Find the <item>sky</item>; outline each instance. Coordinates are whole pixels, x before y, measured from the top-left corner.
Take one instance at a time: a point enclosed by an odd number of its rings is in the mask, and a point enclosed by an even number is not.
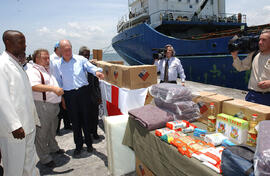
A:
[[[128,13],[128,0],[0,0],[0,33],[1,37],[5,30],[12,29],[21,31],[26,36],[27,49],[26,51],[27,55],[32,53],[35,49],[42,48],[47,48],[51,54],[56,42],[62,39],[67,39],[71,41],[73,48],[73,53],[78,53],[79,48],[84,45],[89,47],[91,49],[102,49],[104,50],[111,45],[112,38],[117,34],[116,27],[118,22],[121,17]],[[239,13],[246,14],[248,26],[270,23],[270,0],[226,0],[226,13]],[[1,39],[0,44],[0,52],[2,53],[5,48]]]

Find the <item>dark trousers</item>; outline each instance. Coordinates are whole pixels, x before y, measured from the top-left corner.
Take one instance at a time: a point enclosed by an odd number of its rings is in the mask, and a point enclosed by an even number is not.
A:
[[[93,103],[92,101],[91,106],[91,113],[90,111],[91,121],[90,123],[91,127],[91,133],[93,134],[97,134],[98,119],[99,113],[99,108],[97,103]]]
[[[90,119],[89,115],[90,105],[91,105],[89,99],[90,99],[89,90],[86,85],[76,90],[66,91],[64,92],[64,96],[67,108],[68,114],[72,122],[73,134],[74,140],[76,147],[76,149],[82,149],[83,143],[82,131],[83,129],[86,146],[87,145],[89,148],[92,144],[91,133]]]
[[[62,107],[62,103],[59,103],[60,111],[58,115],[58,120],[59,118],[57,130],[58,132],[60,129],[61,123],[61,121],[63,118],[64,128],[67,129],[71,127],[71,121],[68,116],[67,110],[66,110]]]
[[[249,90],[248,94],[246,95],[245,100],[251,102],[260,104],[270,106],[270,92],[268,93],[264,93],[256,92],[252,90]]]

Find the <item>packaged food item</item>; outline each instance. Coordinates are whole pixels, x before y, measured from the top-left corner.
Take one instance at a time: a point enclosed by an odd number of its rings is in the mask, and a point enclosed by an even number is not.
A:
[[[207,131],[208,130],[198,129],[200,128],[195,128],[194,130],[194,134],[193,135],[197,137],[204,137],[206,135]]]
[[[229,138],[231,141],[237,144],[242,144],[246,142],[247,138],[248,126],[248,122],[245,120],[234,117],[235,118],[230,119],[229,121],[230,123]]]
[[[207,131],[208,130],[210,132],[214,132],[216,129],[216,121],[215,112],[214,103],[210,103],[210,113],[208,117]]]
[[[172,141],[171,144],[178,148],[180,146],[183,144],[189,145],[193,143],[196,143],[194,139],[193,139],[189,136],[183,136],[178,138],[177,138]]]
[[[161,136],[166,135],[164,134],[168,134],[173,132],[175,131],[170,129],[166,127],[165,128],[157,129],[155,131],[155,135],[160,137]]]
[[[229,123],[231,119],[235,118],[234,117],[223,113],[217,115],[216,127],[216,131],[217,133],[221,133],[227,136],[229,136],[230,127],[230,123]]]
[[[212,133],[214,134],[209,134],[205,135],[204,140],[205,142],[210,143],[211,143],[216,146],[221,145],[222,141],[226,139],[227,139],[229,138],[221,133]]]
[[[166,123],[166,127],[167,127],[173,130],[176,130],[180,128],[185,128],[189,126],[189,122],[185,120],[174,120],[176,121],[171,121]]]
[[[257,119],[257,114],[253,114],[250,121],[249,122],[249,128],[248,133],[247,140],[246,144],[252,146],[256,146],[257,134],[257,129],[256,131],[255,126],[258,124]]]
[[[197,126],[193,124],[189,124],[189,127],[185,128],[184,128],[181,130],[179,131],[183,131],[181,132],[186,133],[193,132],[195,128],[196,130]]]
[[[162,136],[161,137],[162,140],[170,144],[171,144],[172,141],[177,138],[181,136],[185,136],[187,135],[179,131],[174,131],[174,132],[167,134],[166,134]]]

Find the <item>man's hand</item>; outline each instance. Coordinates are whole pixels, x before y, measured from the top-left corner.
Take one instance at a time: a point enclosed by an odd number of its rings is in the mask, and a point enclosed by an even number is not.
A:
[[[25,138],[25,133],[22,127],[12,132],[14,138],[17,139],[21,139]]]
[[[181,85],[184,86],[185,86],[185,82],[182,82]]]
[[[238,51],[235,51],[231,52],[231,54],[234,60],[235,59],[238,57]]]
[[[63,95],[64,93],[63,89],[59,87],[54,87],[53,90],[54,93],[59,96]]]
[[[266,81],[262,81],[257,84],[258,87],[262,89],[265,89],[270,88],[270,80],[264,80]]]
[[[96,72],[96,77],[98,77],[100,79],[104,79],[104,74],[100,72]]]

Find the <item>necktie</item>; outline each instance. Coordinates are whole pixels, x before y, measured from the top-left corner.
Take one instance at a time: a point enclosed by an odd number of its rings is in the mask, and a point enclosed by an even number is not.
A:
[[[168,64],[169,66],[168,61],[170,60],[166,59],[166,61],[164,73],[164,82],[168,82]]]

